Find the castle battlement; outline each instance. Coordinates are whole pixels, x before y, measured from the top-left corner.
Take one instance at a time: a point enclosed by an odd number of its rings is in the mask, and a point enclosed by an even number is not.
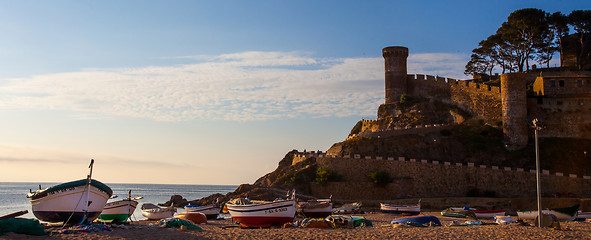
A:
[[[412,81],[411,83],[426,85],[430,84],[442,86],[456,87],[462,89],[462,88],[466,91],[480,91],[487,94],[491,93],[496,93],[500,94],[501,91],[499,87],[486,85],[487,84],[475,83],[470,80],[459,80],[451,78],[442,77],[429,75],[419,74],[407,74],[407,81]]]

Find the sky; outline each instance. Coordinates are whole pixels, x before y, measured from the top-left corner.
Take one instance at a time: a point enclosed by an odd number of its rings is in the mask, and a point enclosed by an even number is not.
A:
[[[591,1],[548,0],[452,1],[332,1],[303,0],[293,1],[226,0],[214,1],[66,1],[0,1],[0,182],[62,182],[86,178],[90,159],[95,159],[92,177],[106,183],[141,183],[234,185],[250,183],[276,168],[280,160],[291,150],[328,150],[333,144],[344,140],[356,122],[362,119],[375,119],[378,106],[384,102],[384,62],[380,52],[386,46],[404,46],[409,48],[408,73],[428,74],[467,80],[463,72],[471,52],[480,41],[493,34],[513,11],[524,8],[538,8],[549,12],[591,9]]]

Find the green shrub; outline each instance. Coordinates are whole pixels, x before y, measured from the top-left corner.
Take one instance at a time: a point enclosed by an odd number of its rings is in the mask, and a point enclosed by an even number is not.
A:
[[[372,181],[375,185],[382,187],[387,185],[387,184],[391,182],[391,179],[389,173],[386,171],[380,170],[376,170],[378,171],[371,172],[368,176]]]
[[[317,168],[316,172],[315,179],[314,181],[317,183],[323,184],[328,182],[331,178],[332,174],[333,175],[329,168],[325,166],[320,166],[322,167]]]
[[[400,98],[400,104],[404,104],[405,103],[409,100],[409,96],[406,94],[402,94]]]

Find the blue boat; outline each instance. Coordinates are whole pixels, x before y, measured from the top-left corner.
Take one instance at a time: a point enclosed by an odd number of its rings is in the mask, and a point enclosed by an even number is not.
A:
[[[441,223],[438,218],[434,216],[424,215],[419,215],[417,216],[413,216],[396,218],[390,222],[392,223],[390,224],[407,224],[415,226],[441,226]]]

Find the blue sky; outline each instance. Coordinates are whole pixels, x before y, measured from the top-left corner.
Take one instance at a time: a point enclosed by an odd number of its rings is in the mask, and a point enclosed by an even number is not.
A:
[[[326,150],[334,143],[344,140],[352,127],[360,119],[375,119],[377,107],[384,101],[384,81],[382,48],[396,45],[409,47],[408,72],[466,79],[462,69],[479,41],[494,33],[512,11],[529,7],[539,8],[548,12],[591,9],[589,1],[519,1],[0,1],[0,137],[0,181],[28,181],[57,182],[83,178],[90,158],[96,159],[94,176],[104,182],[135,183],[231,184],[251,183],[259,177],[275,169],[279,160],[291,149]]]

